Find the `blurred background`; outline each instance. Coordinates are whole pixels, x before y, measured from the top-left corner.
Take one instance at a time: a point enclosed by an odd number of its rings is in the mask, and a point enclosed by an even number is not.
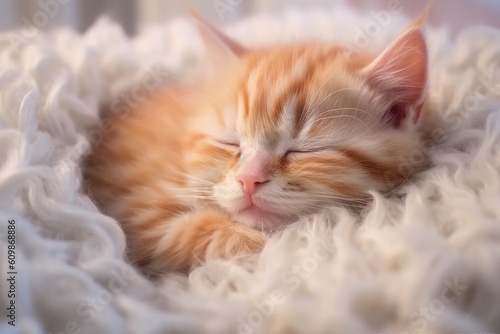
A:
[[[245,16],[257,13],[276,13],[290,7],[328,9],[346,3],[360,12],[366,12],[389,9],[393,6],[399,6],[405,14],[415,17],[425,6],[428,1],[402,0],[185,0],[181,1],[177,0],[0,0],[0,31],[22,28],[48,29],[62,25],[70,26],[79,31],[84,31],[100,16],[107,15],[122,25],[128,34],[137,33],[149,25],[165,22],[175,17],[186,15],[189,8],[194,9],[208,20],[220,25],[227,24]],[[452,30],[456,31],[465,26],[482,24],[480,25],[500,26],[500,0],[434,0],[430,20],[432,25],[446,25]]]
[[[0,0],[0,30],[3,31],[22,26],[27,22],[40,23],[41,28],[49,28],[62,25],[70,26],[80,31],[86,30],[99,16],[106,15],[121,23],[128,34],[133,34],[151,24],[164,22],[176,17],[186,15],[189,8],[194,9],[205,18],[213,22],[218,21],[230,22],[252,13],[280,11],[279,9],[288,5],[307,6],[320,6],[324,7],[333,5],[340,1],[334,0],[275,0],[271,1],[261,0],[193,0],[182,1],[176,0]],[[48,22],[44,25],[44,14],[49,17]]]

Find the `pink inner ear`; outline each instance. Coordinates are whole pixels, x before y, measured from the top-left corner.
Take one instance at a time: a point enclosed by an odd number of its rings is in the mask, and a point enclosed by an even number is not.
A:
[[[396,128],[399,128],[406,117],[407,116],[407,112],[406,108],[404,104],[398,103],[400,104],[394,104],[384,115],[382,119],[385,122]]]
[[[426,85],[427,77],[427,49],[424,37],[419,27],[411,27],[397,39],[371,64],[364,71],[367,76],[368,81],[377,89],[388,95],[395,103],[414,104],[422,97]]]
[[[408,116],[409,107],[417,104],[423,98],[427,81],[427,49],[425,39],[420,26],[412,26],[402,34],[378,57],[362,71],[366,78],[368,83],[376,90],[385,95],[392,105],[382,116],[382,121],[391,126],[397,128],[401,127],[404,121]],[[418,117],[418,113],[412,117],[416,120]]]

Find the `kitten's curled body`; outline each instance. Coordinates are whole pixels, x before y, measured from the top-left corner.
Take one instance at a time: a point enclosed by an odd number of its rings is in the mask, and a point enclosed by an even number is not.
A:
[[[201,23],[205,30],[205,39],[218,60],[224,60],[216,75],[204,83],[181,87],[165,87],[125,115],[110,114],[113,127],[95,147],[84,163],[84,175],[92,196],[106,212],[119,220],[127,237],[131,260],[149,272],[158,273],[168,270],[187,270],[207,259],[260,251],[265,242],[265,232],[274,230],[307,215],[336,204],[355,205],[365,202],[369,191],[389,192],[423,167],[425,158],[412,163],[411,156],[417,154],[424,156],[430,114],[422,108],[425,94],[426,72],[425,42],[418,26],[412,26],[379,57],[321,43],[303,43],[251,50],[245,50],[205,23]],[[418,50],[414,55],[408,48]]]

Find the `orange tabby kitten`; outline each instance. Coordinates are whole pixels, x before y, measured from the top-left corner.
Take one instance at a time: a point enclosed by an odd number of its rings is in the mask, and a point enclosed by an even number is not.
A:
[[[430,114],[423,106],[427,76],[427,49],[420,22],[411,26],[378,56],[357,52],[338,46],[311,42],[248,50],[198,18],[198,25],[217,73],[202,84],[189,87],[166,87],[125,116],[111,115],[114,127],[94,149],[85,162],[84,173],[91,194],[104,211],[120,221],[128,239],[130,259],[150,273],[160,273],[167,270],[188,270],[209,258],[224,258],[239,254],[260,252],[265,243],[267,232],[293,222],[298,218],[337,204],[350,205],[366,201],[368,191],[388,192],[401,184],[424,165],[423,159],[409,165],[412,154],[425,152]]]

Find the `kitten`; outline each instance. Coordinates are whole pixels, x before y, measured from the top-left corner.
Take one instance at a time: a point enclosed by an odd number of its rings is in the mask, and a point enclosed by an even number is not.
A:
[[[253,49],[245,48],[199,18],[197,23],[216,72],[202,84],[188,87],[164,87],[126,116],[110,115],[114,128],[93,149],[84,164],[84,175],[91,194],[104,211],[119,220],[127,237],[131,260],[148,272],[159,273],[170,270],[187,271],[209,258],[223,258],[246,253],[257,253],[265,246],[267,232],[280,228],[304,216],[334,205],[353,205],[366,202],[369,191],[390,192],[423,167],[425,158],[412,163],[412,154],[425,154],[426,140],[431,130],[431,113],[424,108],[427,74],[427,51],[420,20],[405,31],[378,56],[354,51],[343,47],[312,42]]]

